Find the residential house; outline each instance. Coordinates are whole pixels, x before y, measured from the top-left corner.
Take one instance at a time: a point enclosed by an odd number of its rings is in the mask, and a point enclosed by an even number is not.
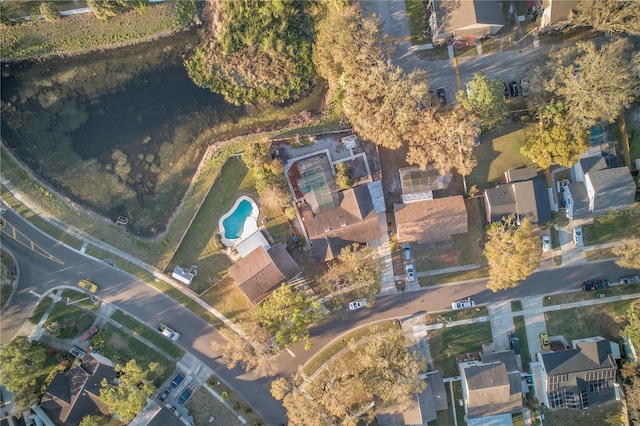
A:
[[[398,241],[402,243],[413,242],[418,244],[433,243],[441,241],[450,241],[453,235],[468,233],[468,214],[463,196],[457,196],[418,201],[414,202],[394,205],[394,213],[396,224]]]
[[[470,40],[481,38],[488,35],[495,35],[504,25],[504,18],[501,1],[491,0],[430,0],[431,9],[430,24],[432,32],[432,39],[435,44],[443,43],[449,40],[463,39]]]
[[[602,215],[611,210],[621,210],[630,207],[635,202],[636,185],[627,166],[608,168],[604,157],[598,156],[583,158],[575,164],[571,171],[573,181],[563,189],[563,204],[567,210],[567,218],[576,219]]]
[[[141,412],[130,422],[128,426],[184,426],[183,421],[179,418],[169,409],[169,405],[159,402],[154,399],[148,398],[147,404]]]
[[[560,30],[566,27],[570,24],[573,12],[580,0],[542,0],[537,2],[538,4],[537,8],[539,20],[538,23],[538,27],[540,31],[545,31]]]
[[[483,354],[480,361],[463,362],[459,363],[462,382],[463,398],[465,402],[465,411],[467,418],[467,424],[471,426],[484,424],[511,425],[511,414],[522,412],[522,379],[513,350]]]
[[[234,264],[229,268],[229,272],[236,283],[249,299],[255,303],[259,303],[269,296],[274,289],[280,284],[289,281],[297,276],[302,272],[300,268],[291,257],[282,243],[278,243],[268,249],[260,245],[247,256]]]
[[[543,395],[538,395],[539,401],[549,408],[584,408],[609,401],[615,396],[614,385],[616,374],[616,364],[612,349],[612,342],[601,337],[573,341],[573,349],[554,352],[538,353],[537,357],[541,367],[541,387],[544,391]]]
[[[75,364],[66,372],[57,374],[46,389],[39,405],[56,421],[71,426],[78,426],[85,416],[101,413],[105,415],[109,414],[108,407],[98,399],[102,380],[106,379],[109,383],[115,381],[115,371],[109,360],[99,355],[87,354],[82,360],[80,364]]]
[[[532,167],[524,167],[526,168],[511,169],[505,172],[505,178],[507,183],[511,183],[535,179],[537,176],[537,170]]]
[[[377,212],[374,207],[368,185],[360,185],[337,193],[334,200],[333,207],[322,209],[316,213],[311,210],[301,212],[304,224],[313,249],[315,260],[319,262],[329,261],[337,257],[340,253],[341,249],[355,243],[364,243],[381,237],[381,230]]]
[[[551,214],[549,198],[545,181],[538,179],[529,180],[500,184],[494,188],[486,189],[484,195],[487,223],[495,222],[512,214],[516,216],[518,223],[525,218],[528,218],[533,225],[542,224],[551,221]]]

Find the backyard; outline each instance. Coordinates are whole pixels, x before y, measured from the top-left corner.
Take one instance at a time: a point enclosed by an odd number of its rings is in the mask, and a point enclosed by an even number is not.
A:
[[[436,369],[441,371],[444,377],[452,377],[458,375],[458,370],[456,356],[469,353],[480,352],[482,348],[482,344],[491,343],[493,339],[491,331],[491,326],[489,322],[484,322],[455,327],[445,327],[437,330],[429,331],[428,338],[434,365]]]
[[[606,243],[633,237],[640,238],[640,204],[636,204],[624,210],[607,212],[605,215],[594,218],[593,223],[589,224],[583,226],[584,242],[585,245],[590,245]]]

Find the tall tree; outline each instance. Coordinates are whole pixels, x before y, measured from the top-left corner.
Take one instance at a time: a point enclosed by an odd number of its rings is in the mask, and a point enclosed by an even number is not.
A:
[[[566,108],[566,121],[573,131],[588,129],[600,121],[613,122],[625,108],[629,107],[631,103],[640,93],[640,86],[637,82],[637,64],[632,64],[632,44],[627,38],[618,38],[599,47],[593,42],[580,42],[575,45],[551,53],[546,64],[548,78],[541,87],[549,98],[553,97],[562,100]]]
[[[576,13],[573,18],[573,25],[578,26],[587,26],[599,31],[610,31],[616,33],[625,33],[636,36],[640,35],[640,2],[633,0],[582,0],[576,7]]]
[[[314,24],[309,8],[313,6],[313,2],[285,0],[258,1],[250,0],[227,1],[223,0],[209,0],[206,9],[210,24],[205,41],[197,50],[193,58],[186,62],[188,73],[197,85],[223,95],[227,101],[236,104],[250,104],[261,101],[280,102],[294,97],[308,88],[314,73],[311,48]]]
[[[38,342],[29,342],[24,336],[19,336],[0,349],[0,359],[2,367],[0,370],[0,382],[10,391],[14,392],[14,396],[13,401],[17,408],[24,410],[38,401],[42,388],[43,374],[43,370],[46,360],[46,347]]]
[[[485,244],[484,253],[489,265],[490,277],[486,287],[494,292],[517,286],[519,281],[527,278],[537,267],[542,254],[541,239],[533,230],[530,221],[526,218],[518,225],[515,216],[512,215],[500,221],[489,224],[486,236],[487,240]]]
[[[306,347],[310,349],[310,343],[308,339],[309,333],[307,327],[323,317],[321,313],[319,304],[306,298],[304,293],[295,289],[289,285],[283,284],[279,288],[272,292],[270,296],[258,307],[257,313],[262,325],[274,333],[277,344],[281,347],[287,347],[301,340],[306,340]]]
[[[479,120],[481,129],[489,129],[504,121],[509,116],[509,107],[503,93],[503,82],[497,77],[489,80],[483,72],[476,72],[472,80],[467,83],[467,91],[457,91],[456,97],[459,103],[468,111],[476,116]]]
[[[616,264],[621,267],[626,268],[640,269],[640,239],[637,238],[633,239],[626,239],[620,245],[616,245],[613,249],[613,254],[617,256]],[[638,341],[640,347],[640,340],[639,342]]]
[[[565,108],[562,102],[552,100],[549,104],[540,109],[538,115],[538,125],[534,127],[534,131],[527,134],[524,144],[521,148],[521,153],[528,157],[542,168],[547,168],[554,163],[566,167],[571,167],[578,159],[580,154],[589,148],[587,130],[572,131],[566,121],[565,116]]]
[[[409,164],[417,165],[424,170],[430,163],[443,175],[455,170],[464,177],[469,175],[477,163],[476,159],[473,153],[474,142],[479,130],[478,121],[461,107],[457,106],[452,110],[444,110],[426,109],[421,112],[419,118],[412,126],[412,131],[408,134],[409,144],[408,154],[406,159]]]
[[[277,371],[277,369],[271,358],[271,354],[264,348],[255,349],[254,345],[260,345],[259,341],[250,342],[239,336],[234,336],[220,344],[212,343],[212,350],[220,353],[225,360],[227,368],[232,369],[240,364],[247,372],[252,371],[257,377],[266,377],[274,375]]]
[[[359,250],[357,244],[342,249],[337,259],[330,263],[328,271],[323,275],[321,279],[324,289],[329,293],[334,293],[337,297],[343,299],[344,291],[355,290],[363,297],[372,297],[379,292],[381,280],[381,272],[379,256],[372,248],[366,247]]]
[[[118,384],[109,383],[106,379],[102,380],[99,399],[108,406],[111,412],[115,414],[124,422],[129,422],[143,409],[147,402],[147,398],[152,394],[155,388],[153,381],[162,374],[161,368],[158,363],[150,363],[147,370],[143,370],[133,358],[124,365],[116,365],[115,369],[119,376]]]

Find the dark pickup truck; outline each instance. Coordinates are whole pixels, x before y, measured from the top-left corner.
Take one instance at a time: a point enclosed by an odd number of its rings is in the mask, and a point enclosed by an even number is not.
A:
[[[604,289],[609,287],[609,283],[608,280],[595,280],[591,281],[585,281],[582,285],[582,289],[585,291],[597,290]]]

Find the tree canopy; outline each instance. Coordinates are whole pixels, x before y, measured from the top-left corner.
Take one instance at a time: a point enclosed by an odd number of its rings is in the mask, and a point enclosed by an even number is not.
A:
[[[44,371],[47,355],[45,346],[37,342],[29,342],[26,337],[19,336],[0,349],[0,359],[2,367],[0,370],[0,381],[9,391],[14,392],[13,401],[19,409],[26,409],[32,404],[37,402],[39,398],[43,383],[43,370],[45,377],[48,371]]]
[[[620,267],[634,269],[640,269],[640,239],[637,238],[624,240],[622,244],[616,245],[613,249],[613,254],[617,256],[616,264]],[[640,348],[640,341],[638,341],[639,345]]]
[[[143,409],[147,402],[147,398],[152,394],[155,389],[153,381],[162,374],[161,368],[158,363],[150,363],[148,369],[143,371],[133,358],[124,365],[116,365],[115,369],[119,376],[118,384],[110,383],[104,378],[101,384],[100,400],[108,406],[111,412],[115,414],[124,422],[129,422]]]
[[[301,340],[306,340],[307,346],[311,345],[308,339],[309,335],[307,327],[313,323],[322,319],[319,304],[306,298],[304,293],[293,288],[290,285],[282,284],[278,289],[274,290],[268,298],[258,307],[257,314],[262,325],[272,332],[275,336],[276,343],[281,347],[287,347]]]
[[[566,121],[564,103],[557,101],[551,101],[548,105],[541,107],[538,113],[538,126],[533,126],[533,131],[527,132],[524,144],[521,148],[521,153],[528,157],[542,168],[547,168],[553,164],[558,164],[565,167],[571,167],[578,159],[580,154],[589,148],[588,130],[582,130],[572,131]]]
[[[210,22],[205,42],[198,48],[193,58],[186,62],[188,73],[197,85],[223,95],[228,102],[236,104],[250,104],[261,101],[280,102],[294,97],[308,88],[315,71],[313,66],[311,50],[314,24],[311,10],[315,3],[310,1],[274,0],[266,1],[244,0],[233,1],[219,0],[209,0],[205,9],[206,22]]]
[[[489,129],[504,121],[509,116],[509,107],[503,93],[503,82],[497,77],[489,80],[483,72],[476,72],[472,80],[467,83],[467,88],[466,93],[463,91],[458,91],[456,97],[459,103],[468,111],[476,116],[479,120],[481,129]]]
[[[494,292],[517,286],[519,281],[527,278],[537,267],[542,254],[541,239],[533,230],[530,221],[525,217],[518,226],[515,216],[512,215],[500,221],[492,223],[488,226],[484,253],[489,265],[490,277],[486,287]]]
[[[372,297],[378,293],[380,289],[381,277],[381,270],[379,257],[376,251],[369,247],[365,247],[359,250],[357,244],[342,249],[337,259],[330,263],[328,271],[322,276],[321,280],[326,291],[333,294],[339,298],[343,298],[344,292],[354,290],[363,297]]]
[[[599,31],[610,31],[616,33],[625,33],[636,36],[640,35],[640,2],[633,0],[582,0],[576,7],[576,13],[573,18],[573,25],[578,26],[587,26]]]

